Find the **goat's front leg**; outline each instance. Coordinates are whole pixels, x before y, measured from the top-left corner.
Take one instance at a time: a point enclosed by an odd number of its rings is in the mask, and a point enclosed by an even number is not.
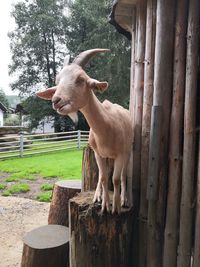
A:
[[[113,202],[112,213],[118,213],[118,215],[121,211],[120,191],[120,178],[123,166],[123,158],[119,157],[120,158],[115,159],[114,166],[113,181],[114,189]]]
[[[93,201],[94,202],[99,201],[101,198],[101,189],[103,189],[102,196],[102,211],[103,213],[106,209],[109,213],[110,208],[110,204],[108,188],[108,177],[106,165],[106,159],[105,159],[101,157],[96,153],[95,152],[95,156],[99,170],[99,178]]]

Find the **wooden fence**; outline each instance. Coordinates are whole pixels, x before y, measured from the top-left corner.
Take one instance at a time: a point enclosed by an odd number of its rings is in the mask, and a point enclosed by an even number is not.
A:
[[[61,132],[57,133],[35,134],[26,134],[22,132],[17,135],[11,135],[0,137],[0,159],[3,159],[13,157],[21,157],[29,155],[48,153],[52,152],[65,150],[70,149],[80,149],[87,144],[89,132],[87,131],[83,131],[77,130],[79,131]]]

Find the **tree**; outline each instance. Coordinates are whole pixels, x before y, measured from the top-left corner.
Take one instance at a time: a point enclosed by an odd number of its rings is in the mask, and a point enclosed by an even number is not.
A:
[[[75,56],[82,51],[93,48],[109,48],[111,51],[100,58],[94,58],[86,69],[91,76],[100,80],[107,80],[110,85],[108,91],[103,94],[104,95],[99,96],[102,100],[106,98],[116,103],[122,104],[124,106],[128,107],[129,94],[130,56],[130,42],[124,37],[116,32],[113,26],[108,23],[108,16],[111,9],[109,0],[74,0],[70,6],[70,15],[66,21],[66,33],[67,47],[71,55]]]
[[[2,103],[7,109],[9,107],[9,103],[7,98],[3,90],[0,88],[0,103]]]

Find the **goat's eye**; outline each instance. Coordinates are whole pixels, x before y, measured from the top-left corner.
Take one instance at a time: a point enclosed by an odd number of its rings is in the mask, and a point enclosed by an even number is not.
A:
[[[82,76],[79,76],[77,77],[75,82],[77,82],[75,83],[79,85],[83,83],[84,83],[85,80],[84,79]]]

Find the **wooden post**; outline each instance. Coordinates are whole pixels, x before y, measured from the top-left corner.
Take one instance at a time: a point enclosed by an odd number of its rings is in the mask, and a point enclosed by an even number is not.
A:
[[[196,212],[195,228],[195,232],[194,234],[195,238],[194,247],[194,262],[193,267],[199,267],[200,265],[200,132],[199,134],[199,144],[198,157],[197,168],[198,172],[197,177],[197,182],[196,197],[197,195]]]
[[[178,262],[177,267],[189,267],[191,263],[192,230],[193,210],[193,202],[195,167],[195,151],[196,119],[196,108],[197,86],[198,63],[199,47],[199,39],[200,17],[200,0],[190,0],[189,3],[188,28],[187,35],[187,51],[186,74],[185,100],[184,121],[184,136],[183,159],[182,191],[181,199],[180,222],[180,236],[179,241]]]
[[[70,200],[70,266],[73,267],[100,267],[104,266],[109,267],[130,267],[131,251],[131,241],[133,217],[133,210],[129,209],[122,209],[122,213],[119,215],[113,215],[109,213],[103,214],[101,212],[101,205],[92,203],[94,192],[83,192],[76,197]]]
[[[138,218],[139,208],[140,181],[141,167],[141,142],[142,122],[143,100],[144,78],[144,70],[145,48],[145,42],[146,32],[145,34],[146,26],[146,0],[143,0],[137,3],[136,10],[136,35],[134,71],[134,97],[133,102],[134,110],[130,112],[134,117],[133,119],[134,123],[133,128],[134,133],[133,152],[133,203],[135,211]],[[139,241],[138,237],[139,233],[138,227],[139,227],[137,219],[135,219],[133,229],[134,227],[133,240],[133,261],[134,261],[133,265],[137,266],[139,258],[139,247],[138,245]]]
[[[98,179],[98,175],[99,173],[98,168],[95,157],[94,152],[90,147],[89,144],[88,146],[84,148],[83,154],[82,167],[82,192],[88,191],[95,190],[97,185]],[[112,159],[106,159],[106,163],[108,178],[109,176],[108,182],[108,186],[109,190],[112,190],[113,188],[112,182],[113,166],[114,166],[113,161]]]
[[[143,108],[142,131],[141,157],[141,169],[140,192],[140,200],[139,223],[139,236],[140,234],[139,243],[139,267],[146,267],[147,237],[147,219],[148,213],[147,190],[148,162],[149,152],[150,135],[151,115],[151,109],[153,101],[153,92],[154,70],[154,65],[155,45],[156,23],[156,0],[148,0],[147,3],[146,35],[145,57],[144,80],[144,87]]]
[[[160,117],[161,125],[161,135],[158,139],[155,145],[160,153],[159,158],[159,176],[158,187],[156,190],[158,193],[158,199],[149,202],[150,208],[148,212],[148,222],[150,225],[152,217],[154,218],[155,226],[154,232],[149,227],[148,242],[148,252],[147,267],[162,267],[162,256],[163,248],[165,208],[167,181],[168,153],[168,144],[169,122],[171,108],[171,104],[173,64],[174,32],[175,0],[157,0],[157,12],[156,33],[155,56],[154,81],[154,88],[153,105],[162,107],[162,116]]]
[[[58,225],[46,225],[33,230],[27,234],[24,238],[24,243],[21,267],[68,267],[69,265],[69,231],[67,227]]]
[[[95,157],[94,152],[90,147],[88,144],[84,149],[83,151],[82,168],[82,191],[86,191],[95,190],[96,187],[98,182],[98,168]]]
[[[52,200],[50,206],[48,220],[48,224],[56,224],[65,226],[69,226],[68,204],[70,198],[71,199],[78,193],[80,193],[81,189],[81,181],[79,180],[62,180],[55,183],[52,196]]]
[[[188,0],[178,0],[177,3],[177,9],[175,31],[174,56],[174,66],[173,89],[173,99],[170,126],[169,164],[168,187],[167,209],[166,216],[165,236],[164,245],[163,267],[177,267],[177,251],[178,241],[179,215],[180,196],[181,190],[181,176],[183,145],[183,137],[182,139],[184,104],[185,80],[186,47],[187,19],[188,4]]]

